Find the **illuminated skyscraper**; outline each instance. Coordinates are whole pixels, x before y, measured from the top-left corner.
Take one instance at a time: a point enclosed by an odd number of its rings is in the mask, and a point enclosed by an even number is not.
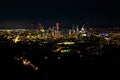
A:
[[[59,32],[59,24],[60,23],[56,22],[56,35],[58,38],[60,33]]]
[[[56,26],[56,28],[59,33],[59,23],[57,21]]]
[[[86,25],[83,25],[80,32],[82,36],[87,36],[86,29],[83,27]]]

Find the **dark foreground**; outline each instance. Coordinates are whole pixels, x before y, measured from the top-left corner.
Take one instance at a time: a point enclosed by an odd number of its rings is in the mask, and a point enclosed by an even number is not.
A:
[[[0,62],[1,66],[0,71],[1,79],[20,80],[62,80],[67,79],[65,80],[74,79],[74,80],[79,79],[117,79],[119,78],[120,68],[119,63],[120,65],[120,46],[109,45],[105,45],[101,50],[102,50],[102,55],[93,54],[89,54],[86,50],[83,50],[86,48],[83,48],[86,43],[84,43],[83,47],[77,47],[82,51],[79,55],[72,52],[66,55],[64,55],[59,59],[58,57],[61,55],[57,55],[60,53],[55,54],[52,52],[53,44],[46,44],[42,47],[40,47],[36,44],[38,43],[30,44],[25,44],[19,43],[17,44],[11,43],[8,41],[2,40],[6,42],[2,43],[1,41],[0,48],[0,56],[1,54]],[[25,66],[20,62],[14,59],[15,56],[19,55],[17,56],[23,56],[31,61],[35,65],[39,67],[39,69],[38,70],[34,70],[34,69],[28,66],[27,67]],[[47,56],[48,58],[46,59],[43,57]],[[25,55],[21,54],[23,53],[27,53]],[[80,57],[80,54],[82,54],[82,57]],[[81,43],[80,45],[82,45]]]

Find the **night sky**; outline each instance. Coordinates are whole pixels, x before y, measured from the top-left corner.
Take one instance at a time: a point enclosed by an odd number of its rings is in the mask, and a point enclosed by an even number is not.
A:
[[[57,21],[61,23],[61,25],[65,25],[78,24],[82,25],[88,23],[93,26],[96,27],[120,27],[120,6],[118,0],[81,0],[44,0],[7,0],[0,0],[0,28],[6,27],[7,29],[8,27],[2,25],[6,25],[5,24],[9,25],[13,24],[16,25],[22,23],[20,24],[27,22],[40,22],[44,24],[55,25],[53,24]],[[17,27],[18,26],[14,27],[17,28]],[[10,25],[9,28],[11,27]]]

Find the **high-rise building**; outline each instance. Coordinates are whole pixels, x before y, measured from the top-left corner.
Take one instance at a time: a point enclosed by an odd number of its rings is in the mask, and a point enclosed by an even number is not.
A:
[[[59,33],[59,24],[60,23],[56,22],[56,28]]]
[[[57,21],[55,27],[56,25],[56,37],[59,37],[59,33],[60,35],[59,30],[59,23]]]
[[[83,25],[80,32],[82,36],[87,36],[86,29],[83,27],[86,25]]]

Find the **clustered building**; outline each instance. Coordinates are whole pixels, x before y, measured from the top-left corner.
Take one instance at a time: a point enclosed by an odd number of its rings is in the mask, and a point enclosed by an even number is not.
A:
[[[66,39],[73,38],[80,40],[84,38],[85,37],[89,38],[91,36],[101,37],[108,43],[113,43],[120,44],[120,40],[119,42],[120,36],[120,29],[118,28],[101,28],[103,29],[99,28],[98,29],[96,28],[86,28],[86,25],[84,25],[80,27],[78,24],[78,26],[74,26],[73,24],[72,28],[68,29],[62,29],[60,24],[58,23],[60,22],[56,22],[55,26],[51,27],[50,27],[46,29],[43,24],[38,24],[39,28],[37,29],[0,29],[0,35],[4,35],[4,37],[8,38],[6,39],[11,39],[15,42],[22,41],[27,41],[31,40],[34,41],[42,39],[46,40],[51,39],[51,40],[53,39],[68,38]]]

